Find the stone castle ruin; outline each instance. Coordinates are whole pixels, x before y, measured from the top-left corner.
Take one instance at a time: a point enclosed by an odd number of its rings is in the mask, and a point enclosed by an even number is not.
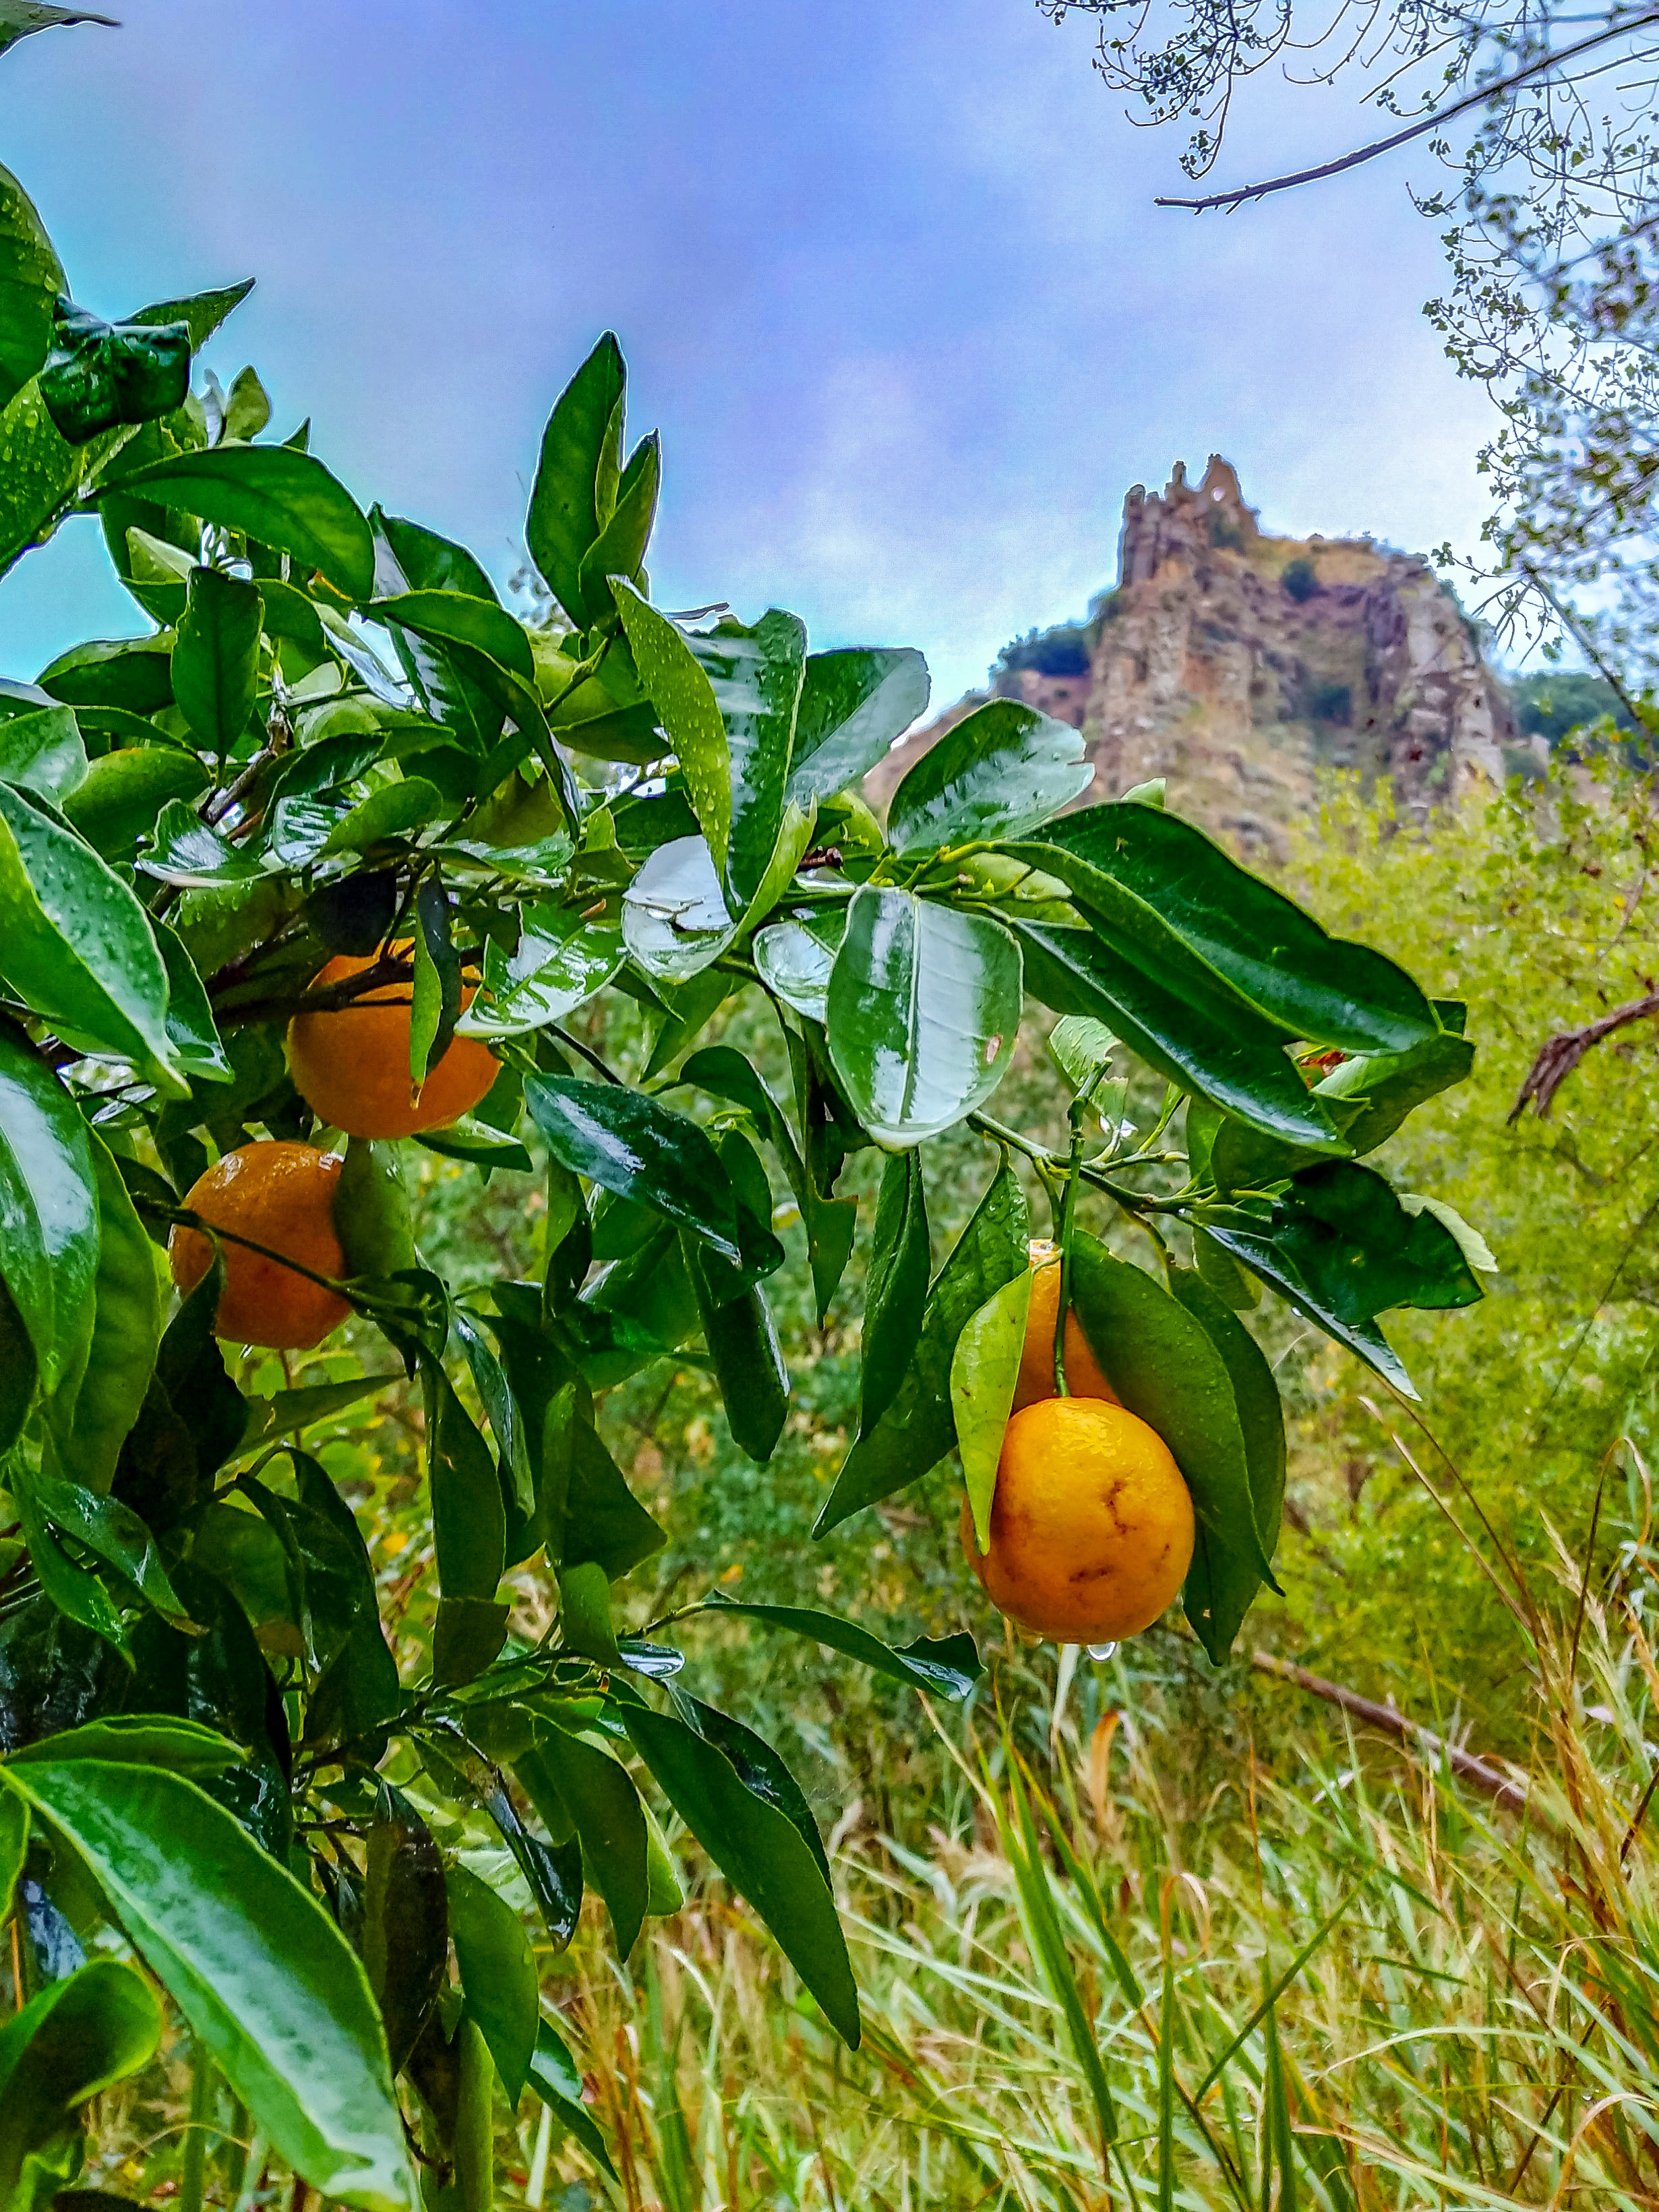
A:
[[[1079,804],[1089,804],[1159,775],[1168,779],[1170,803],[1241,850],[1275,851],[1285,824],[1311,807],[1322,764],[1390,778],[1402,809],[1419,815],[1481,779],[1502,780],[1506,754],[1521,744],[1505,691],[1486,665],[1476,634],[1425,561],[1363,539],[1289,538],[1264,535],[1229,462],[1214,454],[1196,487],[1178,461],[1161,495],[1136,484],[1126,498],[1116,586],[1097,599],[1080,632],[1048,634],[1008,650],[994,679],[995,693],[1020,698],[1083,732],[1096,776]],[[973,694],[906,742],[866,780],[872,803],[884,802],[915,756],[989,693]]]

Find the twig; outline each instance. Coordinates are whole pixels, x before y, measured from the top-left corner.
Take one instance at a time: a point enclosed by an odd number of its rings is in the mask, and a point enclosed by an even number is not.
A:
[[[1580,1028],[1559,1032],[1547,1039],[1539,1049],[1506,1121],[1511,1126],[1522,1115],[1528,1103],[1534,1102],[1540,1119],[1548,1116],[1554,1095],[1563,1080],[1576,1069],[1588,1050],[1620,1029],[1638,1020],[1659,1015],[1659,990],[1626,1003]]]
[[[1610,24],[1574,45],[1544,56],[1506,78],[1475,90],[1445,109],[1435,111],[1393,135],[1328,162],[1258,184],[1195,198],[1158,197],[1156,206],[1202,211],[1220,208],[1231,209],[1275,192],[1340,173],[1377,157],[1475,107],[1499,99],[1527,82],[1576,58],[1611,39],[1659,23],[1658,9]]]
[[[1593,636],[1571,609],[1565,606],[1546,580],[1529,562],[1517,562],[1518,568],[1543,599],[1614,694],[1637,732],[1647,726],[1639,708],[1626,690],[1617,672],[1601,653]]]
[[[1266,1651],[1255,1650],[1249,1655],[1250,1663],[1258,1669],[1291,1682],[1360,1720],[1414,1746],[1433,1758],[1444,1757],[1455,1773],[1484,1792],[1506,1809],[1521,1811],[1528,1804],[1528,1790],[1475,1755],[1460,1749],[1389,1706],[1368,1698]]]

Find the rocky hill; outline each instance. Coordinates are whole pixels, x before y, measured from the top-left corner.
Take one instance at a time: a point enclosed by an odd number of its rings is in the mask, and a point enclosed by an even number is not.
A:
[[[1264,535],[1229,463],[1212,455],[1200,484],[1190,485],[1179,462],[1161,496],[1135,485],[1126,500],[1117,586],[1094,601],[1087,623],[1024,640],[1005,652],[994,678],[995,692],[1021,698],[1083,732],[1096,774],[1083,805],[1157,776],[1167,778],[1171,803],[1243,851],[1276,849],[1285,824],[1308,809],[1322,763],[1392,778],[1401,807],[1420,814],[1474,779],[1500,778],[1529,742],[1518,732],[1505,687],[1485,662],[1476,634],[1425,561],[1363,539],[1285,538]],[[971,695],[904,742],[866,781],[872,803],[884,804],[911,760],[991,692]]]

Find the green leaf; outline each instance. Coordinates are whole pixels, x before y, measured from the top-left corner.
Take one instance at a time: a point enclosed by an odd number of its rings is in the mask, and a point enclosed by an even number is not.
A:
[[[685,1260],[697,1301],[706,1343],[734,1441],[751,1459],[769,1462],[782,1432],[789,1397],[789,1376],[770,1311],[758,1285],[747,1284],[729,1297],[718,1261],[696,1239],[684,1241]]]
[[[88,641],[66,650],[41,672],[40,687],[64,704],[124,710],[143,717],[157,713],[174,702],[171,679],[172,639],[162,637]]]
[[[236,1450],[239,1457],[342,1411],[382,1388],[392,1376],[371,1374],[341,1382],[313,1385],[246,1400],[247,1424]]]
[[[887,1146],[908,1146],[952,1126],[990,1097],[1012,1060],[1022,1010],[1022,969],[1018,945],[998,921],[922,900],[908,892],[866,885],[854,893],[828,991],[828,1033],[831,1060],[856,1115],[874,1137]]]
[[[486,945],[482,988],[458,1024],[458,1034],[488,1038],[515,1035],[565,1018],[613,977],[624,957],[621,929],[616,922],[599,920],[583,921],[580,909],[537,901],[520,909],[520,934],[517,949],[509,956],[492,941]]]
[[[1048,1052],[1074,1093],[1086,1092],[1102,1069],[1109,1066],[1118,1041],[1102,1023],[1086,1017],[1066,1015],[1056,1023],[1047,1041]]]
[[[1012,1408],[1025,1337],[1032,1278],[1029,1268],[1000,1286],[966,1322],[957,1341],[951,1364],[951,1401],[969,1502],[980,1552],[988,1552],[990,1517],[1004,1435]]]
[[[0,1454],[9,1452],[21,1434],[33,1403],[37,1376],[37,1364],[33,1348],[15,1303],[3,1279],[0,1279]]]
[[[690,803],[719,870],[726,872],[732,823],[733,761],[728,737],[711,681],[684,634],[629,585],[613,586],[616,604],[641,682],[657,710],[679,762]]]
[[[168,982],[167,1032],[181,1064],[193,1081],[233,1081],[236,1074],[219,1034],[202,977],[176,931],[152,915],[150,926],[162,956]]]
[[[196,799],[211,781],[209,771],[194,753],[179,748],[148,744],[112,750],[94,760],[76,787],[58,801],[67,821],[105,860],[118,863],[131,860],[138,838],[150,834],[167,802]]]
[[[732,1601],[717,1593],[706,1601],[702,1610],[738,1614],[801,1636],[861,1662],[876,1673],[916,1690],[959,1701],[968,1697],[984,1672],[971,1638],[963,1632],[937,1640],[921,1638],[904,1647],[890,1646],[855,1623],[811,1609],[763,1605]]]
[[[16,1763],[60,1763],[75,1759],[161,1768],[182,1774],[215,1773],[241,1763],[245,1755],[241,1747],[216,1729],[181,1716],[141,1714],[109,1715],[62,1731],[45,1740],[21,1747],[9,1755]],[[22,1810],[21,1799],[8,1802]]]
[[[724,726],[730,758],[731,796],[730,831],[722,869],[735,910],[744,911],[766,872],[781,825],[790,767],[796,708],[803,682],[806,635],[799,617],[773,608],[751,629],[726,617],[711,633],[693,635],[686,642],[708,680]]]
[[[366,1843],[362,1948],[366,1972],[386,2027],[392,2076],[400,2073],[436,2002],[447,1973],[449,1946],[447,1894],[442,1861],[424,1821],[403,1794],[382,1781]]]
[[[232,846],[180,800],[169,800],[157,817],[152,846],[140,854],[135,865],[141,872],[181,888],[217,889],[246,885],[266,873],[264,861]]]
[[[548,1549],[562,1570],[589,1564],[599,1565],[609,1582],[620,1578],[666,1543],[665,1533],[629,1490],[623,1474],[594,1429],[578,1418],[570,1431],[568,1487],[561,1525]]]
[[[534,1759],[556,1793],[582,1842],[584,1862],[610,1912],[618,1954],[625,1960],[632,1950],[646,1913],[647,1900],[647,1827],[638,1790],[622,1765],[579,1735],[562,1729],[542,1734]],[[548,1712],[556,1720],[556,1708],[550,1705]]]
[[[1024,836],[1087,787],[1093,775],[1079,732],[1016,701],[996,698],[969,714],[927,750],[908,771],[893,795],[889,809],[888,839],[902,855],[987,840]]]
[[[46,1986],[0,2030],[0,2201],[16,2212],[46,2204],[77,2175],[82,2155],[82,2133],[75,2115],[83,2102],[146,2067],[159,2049],[162,2026],[161,2008],[141,1973],[122,1961],[100,1959]]]
[[[1195,826],[1155,807],[1121,801],[1086,809],[1044,830],[1042,841],[1074,854],[1158,911],[1172,929],[1233,986],[1296,1036],[1352,1050],[1402,1051],[1433,1038],[1440,1026],[1432,1006],[1413,980],[1385,956],[1351,941],[1334,938],[1304,908],[1242,866]]]
[[[589,623],[601,623],[609,613],[612,604],[609,586],[612,580],[645,585],[643,562],[655,521],[660,484],[660,441],[654,431],[638,444],[618,482],[614,512],[583,560],[580,575],[580,590]]]
[[[92,1302],[100,1251],[98,1176],[87,1126],[58,1079],[8,1024],[0,1024],[0,1270],[33,1346],[45,1390],[53,1392],[81,1365],[93,1320]]]
[[[530,2070],[539,2017],[539,1995],[535,1962],[520,1917],[494,1890],[463,1865],[446,1869],[450,1930],[469,2012],[483,2034],[510,2106],[516,2107]]]
[[[45,362],[51,343],[55,301],[65,284],[63,269],[34,206],[12,173],[0,167],[0,406],[5,405],[36,375]]]
[[[796,722],[787,797],[801,807],[857,785],[927,709],[931,684],[924,656],[914,649],[850,648],[810,655],[805,661]]]
[[[254,440],[270,423],[272,410],[269,397],[252,365],[244,367],[234,379],[226,398],[223,418],[224,434],[227,438],[246,442]]]
[[[1112,1256],[1097,1239],[1080,1233],[1073,1239],[1072,1278],[1073,1308],[1088,1344],[1121,1403],[1154,1430],[1169,1448],[1187,1484],[1209,1557],[1212,1585],[1221,1584],[1223,1560],[1272,1583],[1270,1560],[1257,1532],[1243,1428],[1229,1368],[1200,1322],[1142,1270]],[[1228,1649],[1219,1620],[1194,1618],[1193,1626],[1218,1664]]]
[[[188,393],[191,349],[188,329],[182,322],[166,325],[106,323],[60,295],[55,305],[52,347],[40,370],[39,389],[59,434],[70,444],[83,445],[105,431],[154,420],[182,405]]]
[[[169,456],[102,485],[100,495],[134,495],[181,509],[289,555],[308,569],[316,569],[354,601],[367,602],[374,592],[374,542],[367,519],[338,482],[316,458],[289,447],[228,446]]]
[[[443,1595],[494,1601],[505,1564],[506,1521],[501,1486],[488,1447],[454,1392],[439,1361],[427,1355],[420,1360],[426,1411],[429,1486],[439,1581]]]
[[[856,2049],[861,2036],[857,1993],[831,1894],[811,1851],[787,1815],[746,1788],[726,1755],[679,1720],[630,1705],[622,1711],[629,1735],[660,1787],[722,1874],[757,1911],[846,2043]]]
[[[775,848],[742,918],[739,931],[747,934],[790,895],[799,865],[811,846],[816,821],[816,801],[804,810],[790,799],[785,804]]]
[[[258,586],[218,570],[198,566],[191,574],[187,602],[172,659],[174,696],[200,746],[224,759],[244,735],[252,708],[264,606]]]
[[[888,1157],[879,1187],[870,1258],[862,1334],[859,1435],[866,1437],[896,1395],[914,1355],[920,1337],[929,1281],[931,1255],[920,1153],[915,1148]]]
[[[452,942],[450,905],[441,878],[429,874],[422,880],[415,902],[417,927],[414,937],[414,967],[409,1055],[411,1085],[418,1092],[450,1047],[459,1013],[463,984],[460,961]]]
[[[529,639],[523,625],[489,597],[475,596],[459,590],[423,589],[408,591],[372,601],[364,612],[371,618],[436,643],[468,647],[514,673],[527,684],[534,683],[535,668]]]
[[[87,1133],[97,1192],[97,1267],[93,1283],[92,1324],[84,1359],[78,1359],[46,1407],[57,1464],[73,1481],[92,1493],[109,1491],[121,1446],[143,1407],[161,1335],[161,1302],[153,1248],[112,1155],[94,1133]]]
[[[331,826],[319,848],[319,857],[342,851],[365,852],[385,839],[403,836],[433,822],[453,817],[458,811],[456,802],[446,799],[429,780],[417,775],[406,775],[393,782],[379,786]]]
[[[416,1133],[414,1141],[431,1152],[478,1166],[486,1175],[495,1168],[526,1173],[532,1172],[532,1158],[523,1145],[472,1116],[462,1116],[441,1128]]]
[[[583,2080],[566,2047],[544,2017],[538,2021],[537,2043],[529,2075],[530,2085],[553,2112],[560,2122],[607,2176],[616,2179],[616,2172],[603,2136],[582,2099]]]
[[[684,981],[711,964],[732,944],[738,927],[729,913],[708,843],[700,836],[669,842],[653,850],[623,895],[622,935],[629,954],[646,974],[673,982]]]
[[[1228,1370],[1243,1440],[1257,1533],[1262,1553],[1271,1562],[1278,1540],[1285,1484],[1286,1448],[1283,1409],[1273,1373],[1255,1339],[1199,1274],[1176,1267],[1170,1270],[1170,1292],[1202,1326]],[[1239,1547],[1215,1547],[1202,1531],[1183,1595],[1188,1616],[1202,1638],[1207,1620],[1213,1642],[1224,1650],[1231,1646],[1259,1583],[1259,1573]]]
[[[451,650],[440,610],[440,622],[394,623],[391,636],[398,660],[435,720],[453,730],[467,750],[482,753],[501,737],[504,709],[468,664],[467,632],[461,630],[462,651]],[[376,549],[376,592],[383,601],[410,593],[446,599],[459,594],[495,605],[495,590],[484,571],[467,550],[414,523],[387,515],[377,506],[369,511]],[[523,669],[523,631],[515,641],[504,631],[491,630],[486,651],[500,663]],[[479,630],[471,635],[475,646],[486,634]]]
[[[10,989],[74,1046],[129,1059],[168,1097],[185,1096],[188,1084],[167,1027],[167,972],[147,915],[133,893],[43,802],[14,787],[0,784],[0,908],[7,920],[0,960]]]
[[[277,2154],[321,2191],[364,2212],[405,2212],[415,2198],[380,2024],[361,1966],[321,1905],[225,1811],[188,1780],[159,1770],[88,1759],[12,1766],[5,1778],[82,1859],[121,1924]]]
[[[1027,1209],[1018,1180],[1006,1157],[930,1291],[915,1355],[896,1399],[869,1436],[854,1443],[813,1528],[820,1536],[860,1510],[899,1490],[930,1470],[951,1449],[956,1437],[950,1390],[951,1370],[957,1340],[970,1316],[1003,1285],[1029,1271]]]
[[[1403,1365],[1375,1324],[1377,1315],[1401,1305],[1436,1310],[1471,1305],[1485,1295],[1455,1235],[1427,1211],[1411,1215],[1381,1174],[1352,1163],[1327,1162],[1296,1176],[1265,1223],[1237,1209],[1202,1208],[1196,1217],[1207,1234],[1273,1287],[1296,1310],[1364,1360],[1408,1398],[1418,1395]]]
[[[88,759],[75,714],[68,707],[50,704],[36,711],[21,713],[0,722],[0,780],[27,787],[59,806],[88,775]]]
[[[637,1200],[704,1238],[719,1252],[733,1261],[743,1261],[742,1237],[731,1181],[705,1131],[684,1114],[623,1085],[582,1079],[532,1076],[525,1081],[526,1103],[553,1157],[563,1166],[622,1197]]]
[[[432,1674],[434,1683],[452,1687],[471,1682],[490,1666],[501,1651],[507,1638],[510,1603],[481,1598],[443,1596],[440,1599],[433,1628]]]
[[[750,950],[761,981],[786,1005],[823,1026],[827,1021],[829,986],[836,954],[845,930],[846,911],[837,908],[808,923],[791,920],[775,923],[757,932]]]
[[[817,1823],[801,1789],[779,1753],[746,1725],[675,1686],[669,1691],[676,1712],[702,1737],[726,1755],[744,1786],[787,1817],[808,1847],[826,1885],[833,1887],[829,1864]]]
[[[48,415],[35,378],[16,392],[0,413],[0,451],[6,458],[6,469],[0,475],[0,573],[9,568],[26,549],[49,538],[76,495],[94,448],[70,446],[61,435]]]
[[[1011,926],[1024,951],[1026,981],[1031,991],[1058,1012],[1099,1020],[1164,1079],[1204,1097],[1253,1127],[1323,1153],[1344,1150],[1344,1140],[1286,1054],[1281,1033],[1219,988],[1207,994],[1199,976],[1159,971],[1159,961],[1144,954],[1145,966],[1128,957],[1121,942],[1109,945],[1095,932],[1015,921]],[[1180,951],[1171,935],[1164,950]]]
[[[188,330],[191,351],[199,351],[255,286],[252,277],[232,285],[151,304],[128,319],[135,324],[151,325],[182,321]]]
[[[560,397],[544,429],[526,525],[526,541],[533,562],[572,622],[580,629],[587,622],[580,585],[581,562],[611,515],[599,511],[599,482],[602,461],[625,390],[626,369],[616,337],[606,331]]]

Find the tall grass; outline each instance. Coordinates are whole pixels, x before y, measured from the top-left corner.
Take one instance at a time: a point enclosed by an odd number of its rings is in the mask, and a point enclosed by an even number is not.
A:
[[[1271,1752],[1196,1761],[1177,1698],[1138,1696],[1079,1727],[1077,1698],[1054,1699],[1045,1759],[1019,1748],[990,1699],[967,1723],[933,1716],[952,1779],[925,1851],[872,1832],[844,1843],[836,1859],[866,2016],[863,2049],[842,2051],[738,1902],[709,1882],[629,1971],[585,1948],[560,1999],[587,2056],[589,2094],[616,2147],[616,2180],[595,2175],[568,2147],[548,2164],[540,2201],[693,2212],[745,2208],[1151,2208],[1650,2206],[1659,2202],[1659,1899],[1645,1816],[1656,1766],[1655,1558],[1642,1525],[1586,1580],[1564,1552],[1547,1594],[1508,1584],[1534,1665],[1534,1740],[1520,1815],[1276,1688],[1256,1692],[1253,1715]],[[530,2134],[503,2184],[524,2195]],[[1114,1662],[1099,1686],[1127,1688]]]

